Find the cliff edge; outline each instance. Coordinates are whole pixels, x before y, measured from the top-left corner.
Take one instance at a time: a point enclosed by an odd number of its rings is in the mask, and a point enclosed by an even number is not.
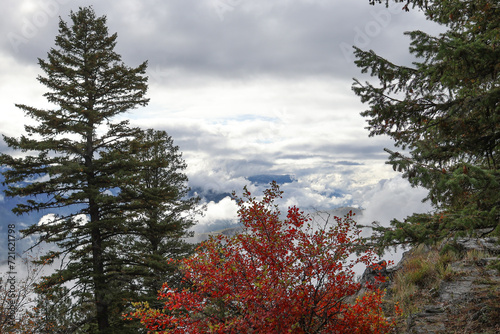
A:
[[[384,308],[386,315],[397,319],[397,326],[393,333],[416,334],[460,333],[465,334],[500,334],[500,245],[497,237],[477,237],[445,242],[439,246],[432,247],[421,245],[405,253],[398,265],[393,268],[382,267],[380,274],[387,277],[387,281],[380,286],[386,293]],[[368,268],[361,280],[369,280],[377,273]],[[398,317],[394,312],[394,304],[399,304],[403,314]]]

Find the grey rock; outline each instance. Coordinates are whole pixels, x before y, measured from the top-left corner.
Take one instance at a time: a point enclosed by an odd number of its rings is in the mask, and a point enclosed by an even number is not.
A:
[[[473,250],[485,252],[491,255],[484,258],[472,259],[468,258],[451,263],[450,265],[454,275],[446,281],[441,281],[438,287],[430,289],[427,295],[431,298],[428,305],[422,307],[420,311],[410,315],[407,319],[405,334],[442,334],[449,333],[448,326],[455,332],[457,327],[457,316],[463,316],[463,308],[470,309],[468,321],[484,321],[491,324],[496,322],[490,318],[490,306],[485,301],[485,292],[493,291],[500,286],[500,276],[497,270],[488,268],[489,265],[500,259],[500,247],[496,238],[465,238],[455,241],[464,251]],[[396,272],[404,269],[401,263],[407,259],[404,255],[402,260],[394,269],[388,269],[388,276],[393,277]],[[500,325],[494,325],[488,329],[498,330]],[[411,258],[411,251],[407,256]]]
[[[446,314],[444,313],[444,309],[432,305],[426,307],[424,311],[419,313],[413,314],[407,319],[407,333],[412,334],[432,334],[445,333],[446,329],[445,323],[446,319]]]
[[[369,284],[374,285],[382,289],[386,288],[390,281],[382,282],[377,278],[380,277],[386,278],[390,275],[387,269],[387,261],[383,260],[372,266],[368,266],[365,270],[361,278],[360,282],[362,286]]]
[[[464,238],[456,240],[456,243],[461,246],[464,250],[468,251],[473,250],[488,252],[494,254],[500,254],[500,246],[498,243],[497,238],[491,237],[480,237],[478,238],[472,237],[470,238]]]

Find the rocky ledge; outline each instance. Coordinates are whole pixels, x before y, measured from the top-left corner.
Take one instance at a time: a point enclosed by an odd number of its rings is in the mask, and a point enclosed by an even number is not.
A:
[[[376,269],[368,268],[363,276],[364,281],[370,280],[379,273],[389,278],[381,287],[387,290],[385,309],[393,309],[396,302],[402,303],[406,311],[400,319],[394,333],[419,334],[461,333],[466,334],[496,334],[500,332],[500,246],[496,237],[462,239],[443,244],[440,248],[422,247],[406,252],[399,264],[393,268],[387,268],[380,266]],[[438,262],[441,263],[441,269],[435,269]],[[455,256],[450,256],[448,252],[453,252]]]

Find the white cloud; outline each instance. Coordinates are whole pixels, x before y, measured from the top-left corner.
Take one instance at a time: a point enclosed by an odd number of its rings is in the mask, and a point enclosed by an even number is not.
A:
[[[422,191],[413,189],[384,164],[387,157],[382,148],[392,146],[392,141],[383,137],[369,138],[365,120],[358,114],[367,108],[351,91],[352,77],[363,77],[340,46],[360,42],[359,31],[369,35],[363,48],[372,48],[398,62],[410,63],[413,59],[407,52],[408,40],[403,31],[418,29],[436,29],[417,10],[407,13],[392,11],[389,17],[384,6],[368,6],[368,0],[343,2],[322,0],[282,1],[254,0],[224,2],[235,5],[223,13],[218,12],[213,0],[175,0],[163,2],[152,0],[104,1],[87,0],[84,5],[93,5],[98,16],[107,15],[110,33],[118,32],[117,49],[128,66],[136,66],[148,59],[150,105],[122,115],[134,125],[166,130],[179,146],[188,165],[187,173],[191,187],[222,193],[240,192],[249,182],[246,177],[259,174],[293,174],[298,181],[283,185],[285,204],[308,208],[327,209],[344,205],[357,204],[366,208],[364,217],[384,223],[395,217],[400,218],[414,210],[426,210],[419,202]],[[0,133],[10,136],[19,136],[28,120],[14,103],[43,108],[49,106],[42,94],[47,90],[35,80],[40,71],[36,63],[37,56],[43,58],[53,45],[59,15],[67,22],[70,8],[77,11],[77,2],[69,0],[49,0],[59,5],[53,7],[46,23],[38,27],[35,37],[29,39],[15,51],[7,40],[0,41],[0,108],[5,116],[0,124]],[[39,2],[29,0],[22,4],[11,1],[0,14],[1,31],[21,33],[23,22],[44,10]],[[235,205],[228,198],[218,203],[209,203],[207,212],[200,224],[235,218]],[[265,185],[250,185],[250,190],[259,196]],[[376,185],[382,178],[390,181]]]
[[[207,210],[204,216],[199,219],[198,222],[201,225],[209,225],[213,224],[218,221],[225,220],[236,220],[238,216],[237,215],[237,210],[238,208],[234,200],[233,201],[230,197],[226,197],[217,203],[211,202],[207,203]]]
[[[113,196],[113,194],[109,189],[107,190],[106,190],[103,192],[101,193],[104,195]]]
[[[79,225],[82,226],[88,223],[88,217],[84,214],[81,214],[77,215],[72,218],[73,222],[74,222]]]
[[[415,213],[426,213],[432,211],[432,206],[427,202],[423,203],[422,200],[427,196],[427,190],[422,188],[412,188],[408,181],[399,175],[393,178],[381,180],[378,184],[371,188],[366,190],[361,196],[361,205],[365,210],[357,223],[367,226],[371,225],[375,221],[381,225],[388,227],[392,219],[402,220],[407,217]],[[395,250],[389,248],[384,255],[383,258],[387,260],[392,260],[396,264],[401,258],[405,249],[399,247]],[[363,236],[368,236],[372,233],[369,228],[363,231]]]
[[[59,219],[59,217],[55,214],[51,213],[45,215],[39,220],[38,224],[39,226],[52,224],[53,223]],[[85,225],[88,221],[88,217],[84,214],[79,214],[77,215],[76,215],[72,218],[73,222],[74,222],[81,226]]]
[[[39,220],[38,225],[40,226],[44,225],[48,225],[53,224],[57,217],[56,215],[51,213],[52,214],[47,214],[45,215]]]
[[[383,226],[389,226],[390,220],[395,219],[401,220],[415,213],[423,213],[432,211],[432,206],[427,202],[423,203],[422,200],[427,196],[427,190],[422,188],[412,188],[408,181],[403,179],[400,175],[388,180],[382,180],[374,187],[362,195],[362,207],[365,208],[363,216],[363,224],[369,224],[374,221],[378,222]]]
[[[2,110],[2,122],[0,122],[0,133],[9,136],[17,136],[24,131],[24,125],[27,123],[33,124],[33,121],[25,117],[23,111],[15,106],[16,103],[24,104],[25,103],[35,103],[39,106],[43,106],[47,105],[46,100],[41,96],[44,92],[36,82],[37,69],[36,64],[26,65],[19,62],[14,57],[0,51],[0,75],[2,79],[0,82],[0,110]]]

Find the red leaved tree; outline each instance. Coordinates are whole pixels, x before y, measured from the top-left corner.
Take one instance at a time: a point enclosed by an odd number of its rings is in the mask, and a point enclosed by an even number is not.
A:
[[[186,288],[176,291],[165,284],[159,295],[165,306],[163,310],[152,309],[145,303],[134,303],[135,309],[127,318],[138,318],[149,330],[161,333],[375,333],[387,333],[392,325],[384,317],[380,308],[382,293],[375,289],[356,299],[352,296],[361,288],[354,278],[353,266],[358,263],[373,264],[374,255],[369,251],[351,261],[349,257],[360,245],[359,232],[356,228],[351,213],[342,219],[335,217],[335,223],[324,229],[314,229],[306,216],[295,207],[289,208],[286,219],[282,219],[275,200],[281,197],[282,192],[276,183],[272,183],[271,188],[265,191],[263,199],[259,201],[246,190],[242,198],[236,198],[244,232],[233,237],[219,236],[201,244],[194,256],[180,262]]]

